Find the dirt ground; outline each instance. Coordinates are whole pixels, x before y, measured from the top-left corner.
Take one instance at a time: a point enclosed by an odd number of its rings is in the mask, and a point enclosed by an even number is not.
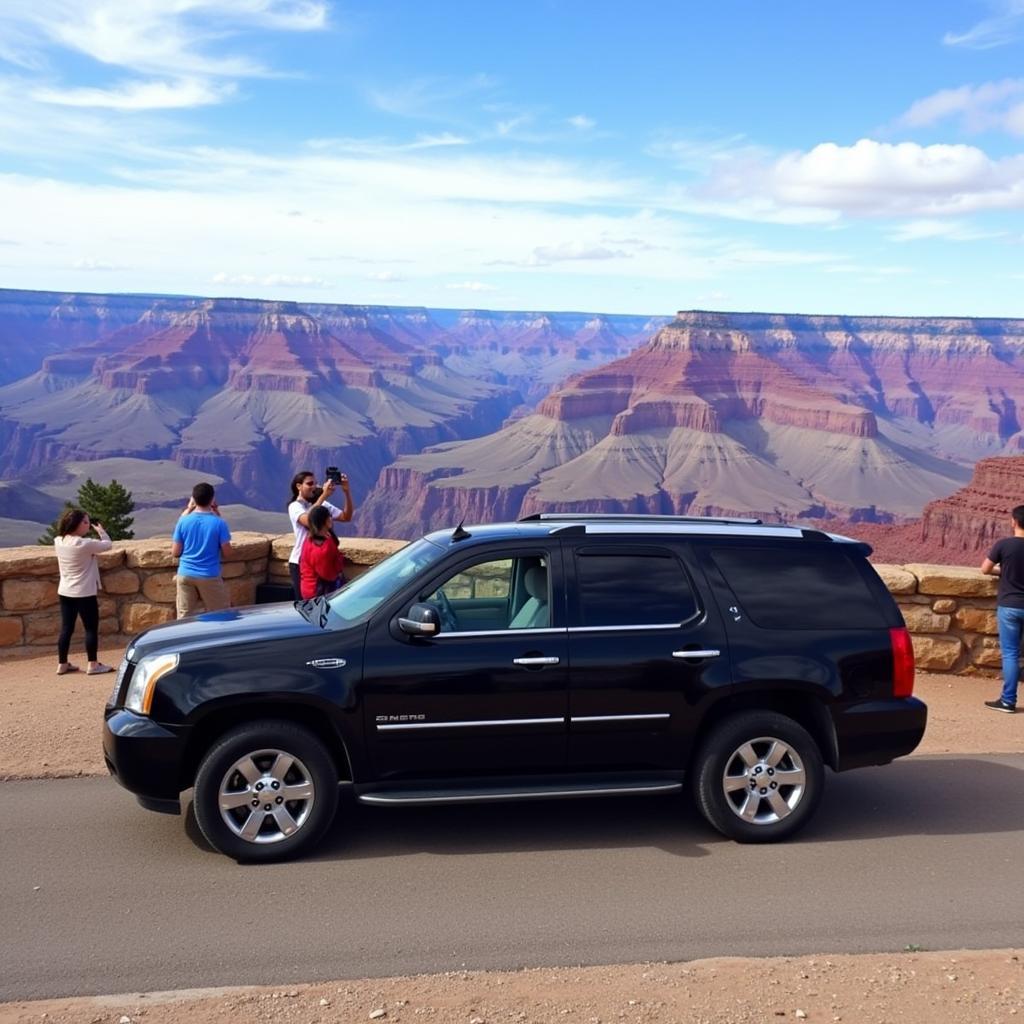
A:
[[[933,952],[909,949],[899,953],[753,960],[725,958],[688,962],[506,972],[463,972],[297,986],[118,995],[0,1004],[0,1024],[47,1021],[62,1024],[191,1024],[214,1020],[322,1024],[378,1020],[382,1024],[529,1024],[567,1021],[582,1024],[725,1024],[793,1020],[863,1024],[963,1024],[1024,1022],[1024,949]],[[56,678],[54,657],[33,655],[0,660],[0,780],[105,774],[99,741],[102,707],[113,683],[113,675],[88,677],[83,672]],[[1024,715],[997,715],[981,705],[998,694],[997,682],[919,673],[915,691],[929,706],[929,726],[918,754],[1024,752]],[[121,651],[101,650],[101,660],[117,665]]]

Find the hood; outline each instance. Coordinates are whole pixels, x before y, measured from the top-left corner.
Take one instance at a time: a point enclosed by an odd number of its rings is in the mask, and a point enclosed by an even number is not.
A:
[[[261,641],[321,635],[326,625],[329,609],[325,599],[319,598],[311,601],[278,603],[208,612],[157,626],[135,637],[129,645],[134,662],[143,656],[166,651],[182,652],[202,648],[225,646],[257,640]]]

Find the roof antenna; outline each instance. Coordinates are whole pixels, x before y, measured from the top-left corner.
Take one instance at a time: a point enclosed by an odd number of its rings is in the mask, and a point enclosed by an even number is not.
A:
[[[463,517],[458,525],[453,532],[451,539],[454,543],[455,542],[471,537],[471,533],[462,527],[466,517]]]

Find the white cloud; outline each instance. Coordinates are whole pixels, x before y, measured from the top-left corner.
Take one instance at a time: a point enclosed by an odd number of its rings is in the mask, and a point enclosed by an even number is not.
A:
[[[486,74],[478,74],[465,79],[457,79],[449,77],[424,77],[386,87],[369,88],[366,95],[370,103],[383,112],[403,117],[436,120],[448,118],[451,106],[471,95],[485,93],[494,87],[494,80]]]
[[[110,263],[91,257],[83,257],[74,261],[73,268],[77,270],[94,271],[104,272],[122,270],[126,268],[116,264]]]
[[[264,275],[218,272],[211,277],[210,282],[214,284],[233,284],[249,286],[255,285],[274,288],[283,287],[303,287],[322,288],[329,287],[330,283],[322,278],[305,275],[277,274],[268,274]]]
[[[916,102],[898,119],[897,123],[911,127],[927,126],[953,116],[960,117],[966,129],[975,132],[997,129],[1017,134],[1024,134],[1024,103],[1012,102],[1024,94],[1024,79],[1016,78],[980,84],[976,86],[966,85],[958,88],[941,90]]]
[[[908,266],[896,265],[866,264],[854,262],[839,262],[822,267],[822,271],[827,274],[840,275],[858,275],[868,277],[887,277],[912,274],[914,269]]]
[[[464,281],[466,282],[452,283],[445,285],[446,289],[453,290],[476,292],[489,292],[498,290],[495,286],[478,281]]]
[[[556,262],[585,260],[606,260],[631,257],[631,253],[621,249],[612,250],[602,245],[589,244],[577,241],[557,245],[536,247],[533,251],[531,261],[532,265],[545,265]]]
[[[138,81],[121,81],[115,85],[65,89],[50,83],[36,83],[35,98],[60,105],[105,107],[122,110],[166,109],[219,102],[233,93],[230,84],[214,84],[213,80],[272,75],[273,71],[245,54],[225,52],[225,41],[240,32],[256,28],[278,31],[312,31],[326,26],[326,4],[312,0],[68,0],[3,0],[0,10],[0,56],[29,70],[44,71],[51,51],[61,48],[104,65],[146,77]]]
[[[848,216],[908,215],[929,216],[962,215],[976,210],[1024,208],[1024,154],[993,160],[980,149],[965,145],[942,145],[922,146],[915,143],[888,144],[863,138],[850,147],[825,142],[807,152],[786,154],[768,168],[762,185],[773,201],[781,205],[832,211]]]
[[[1016,41],[1024,32],[1024,0],[991,0],[991,5],[997,11],[992,17],[985,19],[963,32],[947,32],[943,38],[943,44],[950,46],[961,46],[967,48],[980,50],[993,48]]]
[[[216,83],[201,79],[182,79],[174,82],[160,81],[135,81],[123,82],[110,89],[91,88],[59,89],[38,88],[32,91],[32,98],[43,103],[62,106],[104,108],[123,111],[187,108],[218,103],[235,92],[233,83]]]
[[[1005,232],[988,231],[973,227],[966,222],[954,220],[926,219],[908,221],[896,227],[888,236],[890,240],[900,242],[940,239],[955,241],[972,241],[1004,236]]]
[[[407,280],[406,276],[390,271],[382,271],[378,272],[373,272],[367,275],[367,279],[376,281],[390,283],[403,282]]]
[[[664,136],[652,143],[647,149],[648,155],[667,160],[680,169],[702,174],[708,173],[715,165],[729,164],[737,173],[742,173],[743,165],[761,163],[770,157],[770,150],[752,143],[742,133],[726,137],[708,140],[704,139],[678,138]]]
[[[582,114],[578,114],[567,119],[568,123],[575,128],[579,130],[584,131],[594,128],[597,122],[594,119]]]
[[[494,127],[496,132],[499,136],[508,136],[520,128],[530,123],[532,119],[531,115],[521,114],[516,116],[496,122]]]

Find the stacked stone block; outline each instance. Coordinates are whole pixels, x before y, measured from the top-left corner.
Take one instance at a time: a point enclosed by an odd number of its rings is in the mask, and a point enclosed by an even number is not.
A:
[[[116,543],[111,551],[98,555],[102,587],[99,597],[101,643],[125,642],[139,632],[175,618],[175,560],[171,557],[169,537]],[[56,556],[52,548],[39,546],[0,549],[0,655],[23,649],[55,648],[59,628],[58,575]],[[290,584],[287,562],[293,543],[292,535],[278,537],[257,533],[235,533],[232,538],[233,558],[224,562],[222,571],[235,607],[254,603],[257,585],[267,581]],[[404,545],[402,541],[344,539],[347,564],[346,571],[352,578]]]

